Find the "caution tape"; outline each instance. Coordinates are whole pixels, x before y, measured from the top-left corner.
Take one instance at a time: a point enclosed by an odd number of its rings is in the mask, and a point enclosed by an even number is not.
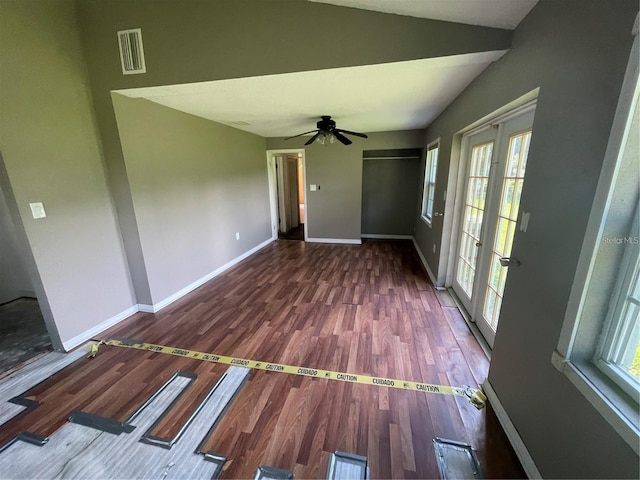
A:
[[[203,361],[268,371],[360,384],[386,387],[428,393],[466,397],[476,408],[481,409],[485,406],[486,398],[482,391],[467,386],[458,387],[379,377],[295,366],[276,363],[272,363],[200,352],[184,349],[129,340],[117,339],[112,339],[91,345],[90,356],[94,358],[97,353],[99,345],[104,344],[111,346],[122,347],[178,356]]]

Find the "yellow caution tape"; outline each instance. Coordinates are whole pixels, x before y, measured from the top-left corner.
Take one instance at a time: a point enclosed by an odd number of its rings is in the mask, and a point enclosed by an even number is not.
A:
[[[264,362],[253,360],[212,354],[153,344],[124,340],[112,339],[107,341],[102,341],[91,346],[91,356],[95,356],[100,344],[148,351],[179,356],[204,361],[267,371],[284,373],[361,384],[387,387],[420,392],[467,397],[476,408],[481,409],[485,406],[486,398],[482,391],[467,386],[463,387],[457,387],[394,379],[318,369],[281,364]]]
[[[92,358],[95,357],[98,352],[99,347],[101,344],[105,344],[104,340],[99,342],[94,344],[93,343],[90,347],[88,358]]]

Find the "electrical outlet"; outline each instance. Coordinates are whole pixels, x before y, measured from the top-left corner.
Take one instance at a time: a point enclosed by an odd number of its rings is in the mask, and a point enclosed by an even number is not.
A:
[[[240,239],[240,235],[239,232],[236,232],[236,240],[239,240]]]

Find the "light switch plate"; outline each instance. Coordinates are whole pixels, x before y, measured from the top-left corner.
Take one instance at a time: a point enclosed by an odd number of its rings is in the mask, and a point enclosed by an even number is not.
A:
[[[315,184],[311,184],[309,188],[310,188],[310,191],[316,191],[316,186]]]
[[[30,203],[29,206],[30,206],[33,218],[36,219],[44,218],[46,217],[46,213],[42,202],[38,202],[34,203]]]

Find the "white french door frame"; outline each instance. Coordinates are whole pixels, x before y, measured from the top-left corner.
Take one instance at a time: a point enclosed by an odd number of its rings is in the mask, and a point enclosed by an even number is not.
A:
[[[503,189],[509,160],[508,156],[510,149],[511,138],[532,130],[535,107],[521,112],[516,116],[500,122],[499,137],[499,142],[494,159],[494,164],[499,167],[494,176],[494,189],[487,200],[486,210],[497,216],[489,218],[485,232],[484,230],[483,245],[478,261],[477,278],[483,288],[476,293],[480,296],[474,301],[473,310],[470,315],[489,344],[493,346],[495,331],[483,317],[493,252],[500,219],[500,210],[504,194]],[[515,221],[515,226],[513,242],[517,233],[517,223],[520,217],[520,210]],[[507,269],[503,274],[508,276],[508,267],[503,266],[499,269]]]
[[[466,194],[472,139],[485,132],[496,130],[496,140],[493,147],[487,191],[480,238],[482,245],[478,252],[473,289],[477,296],[484,296],[486,292],[477,290],[477,283],[487,276],[496,228],[498,222],[488,222],[490,231],[487,230],[486,213],[491,212],[496,213],[496,206],[501,200],[501,189],[494,184],[503,180],[507,152],[510,134],[505,134],[504,127],[507,122],[529,114],[535,111],[537,99],[537,91],[535,91],[536,97],[490,119],[475,127],[461,132],[460,151],[456,169],[451,172],[456,176],[454,184],[450,182],[449,187],[455,189],[453,193],[453,205],[451,209],[452,219],[448,236],[443,232],[443,238],[448,237],[449,241],[448,255],[444,259],[447,265],[440,265],[446,272],[444,286],[452,290],[456,279],[457,258],[459,250]],[[473,322],[481,316],[484,299],[476,299],[472,302],[470,297],[465,298],[454,291],[460,305],[466,310],[464,313],[468,320]],[[493,343],[494,333],[486,328],[479,328],[491,346]],[[496,163],[501,163],[499,172],[495,170]]]
[[[279,219],[278,212],[278,204],[279,200],[278,196],[277,179],[275,156],[281,154],[293,153],[294,154],[301,154],[302,169],[304,190],[304,197],[301,202],[304,204],[304,219],[301,219],[301,223],[304,223],[304,240],[307,241],[309,228],[308,227],[307,190],[306,174],[305,153],[305,149],[279,149],[275,150],[266,150],[269,192],[272,241],[278,238]]]
[[[492,154],[487,189],[487,195],[485,199],[483,211],[483,220],[479,236],[480,243],[485,236],[484,231],[485,227],[484,214],[489,210],[489,206],[492,199],[493,185],[495,181],[495,176],[494,162],[499,148],[500,126],[488,125],[484,128],[479,129],[463,137],[462,161],[460,163],[460,172],[458,176],[458,182],[456,200],[456,217],[454,225],[454,233],[450,250],[452,257],[451,287],[454,288],[456,281],[456,275],[457,259],[460,248],[460,243],[464,218],[464,210],[467,191],[470,166],[470,157],[472,146],[477,145],[483,145],[493,141]],[[471,304],[472,300],[471,296],[467,296],[465,292],[456,290],[456,296],[473,319]],[[479,248],[476,244],[477,254],[475,265],[475,273],[472,288],[473,293],[479,276],[478,268],[481,264],[484,248]]]

